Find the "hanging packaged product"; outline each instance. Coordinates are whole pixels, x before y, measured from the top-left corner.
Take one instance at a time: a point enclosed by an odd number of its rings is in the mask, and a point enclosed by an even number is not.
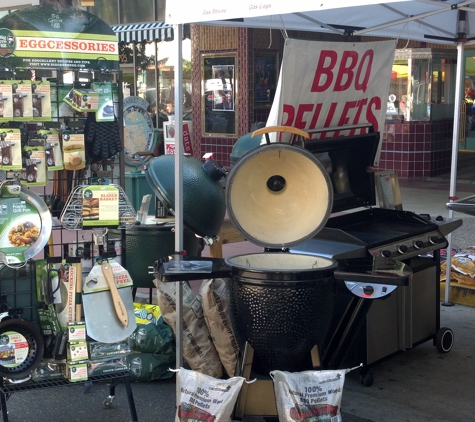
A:
[[[46,244],[51,234],[52,224],[51,215],[47,206],[39,196],[25,187],[21,187],[19,184],[12,181],[7,181],[0,184],[0,262],[10,265],[22,264],[40,252]]]
[[[64,168],[68,170],[79,170],[85,168],[86,161],[85,152],[84,133],[80,132],[65,131],[62,136],[63,142],[63,154]]]
[[[19,129],[0,128],[0,141],[1,163],[0,169],[5,170],[20,170],[22,167],[22,154],[21,137],[21,133]]]
[[[21,175],[21,183],[30,187],[33,186],[45,186],[49,181],[47,175],[45,147],[43,146],[24,146],[24,152],[23,165]]]
[[[50,86],[51,90],[51,114],[52,118],[56,121],[58,116],[65,117],[74,115],[74,111],[67,103],[63,101],[68,94],[71,89],[71,85],[54,85],[54,84]]]
[[[83,222],[83,227],[117,227],[119,224],[119,191],[115,186],[105,185],[92,185],[83,190],[82,212]]]
[[[69,92],[64,98],[64,102],[71,106],[75,111],[82,112],[94,112],[98,110],[99,102],[99,93],[91,89],[84,88],[72,88]]]
[[[34,81],[31,86],[32,90],[32,107],[33,119],[31,120],[38,121],[49,121],[52,119],[51,108],[51,87],[49,81]]]
[[[5,121],[9,121],[13,119],[13,96],[12,85],[4,81],[0,81],[0,122]]]
[[[114,97],[117,98],[118,96],[118,89],[117,85],[109,82],[94,82],[91,87],[93,91],[97,92],[99,94],[98,107],[95,114],[96,116],[96,121],[99,122],[114,121],[115,114],[114,113]]]
[[[67,331],[71,323],[75,321],[76,289],[76,284],[79,268],[79,263],[63,263],[60,271],[59,286],[59,290],[61,293],[59,303],[55,302],[55,308],[62,331]]]
[[[32,90],[31,81],[25,81],[6,81],[12,84],[13,98],[13,121],[31,121],[33,117],[33,113]]]
[[[46,167],[48,171],[62,170],[64,168],[61,147],[59,137],[59,131],[53,128],[48,130],[39,130],[37,134],[45,140]]]

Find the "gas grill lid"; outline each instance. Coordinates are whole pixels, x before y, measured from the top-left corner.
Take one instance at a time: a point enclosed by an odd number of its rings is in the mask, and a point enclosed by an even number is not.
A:
[[[333,190],[333,202],[332,213],[376,205],[374,174],[371,169],[373,167],[380,140],[380,132],[374,132],[370,127],[370,133],[330,139],[311,140],[306,142],[305,148],[321,161],[329,174]]]
[[[326,223],[331,213],[333,198],[332,188],[329,176],[321,162],[304,148],[284,143],[275,143],[260,146],[246,153],[233,168],[227,178],[226,199],[228,214],[236,228],[246,239],[259,246],[276,249],[293,246],[314,236]]]

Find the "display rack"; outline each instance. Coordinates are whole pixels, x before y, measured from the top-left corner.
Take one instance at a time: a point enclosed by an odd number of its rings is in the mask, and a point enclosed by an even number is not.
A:
[[[8,422],[7,400],[13,393],[20,392],[25,392],[39,389],[77,385],[77,383],[73,383],[63,378],[43,380],[36,382],[30,381],[18,384],[7,384],[0,377],[0,401],[2,412],[3,422]],[[131,386],[130,372],[118,372],[110,374],[92,377],[87,380],[91,383],[100,382],[110,382],[110,393],[103,403],[104,407],[110,407],[115,395],[115,388],[119,382],[124,382],[125,385],[131,419],[133,422],[137,422],[138,420],[134,399]]]
[[[97,258],[109,254],[124,264],[126,255],[122,253],[123,230],[115,230],[114,235],[98,241],[93,230],[84,229],[71,231],[63,228],[60,223],[59,218],[62,206],[67,203],[68,197],[75,187],[82,184],[95,184],[99,180],[107,180],[109,184],[124,185],[123,152],[113,158],[86,162],[86,168],[78,171],[64,170],[48,172],[48,183],[42,187],[30,187],[30,189],[42,198],[50,210],[53,218],[53,226],[50,238],[44,249],[32,260],[27,261],[23,267],[16,269],[0,263],[0,304],[4,310],[8,310],[39,326],[37,310],[42,306],[37,297],[35,260],[55,257],[64,259],[81,256],[83,262],[90,263],[82,268],[93,267]],[[73,130],[85,126],[87,114],[69,110],[67,115],[62,114],[62,105],[64,96],[77,82],[82,84],[93,81],[115,81],[120,84],[122,79],[121,71],[73,71],[74,79],[73,84],[67,84],[63,81],[65,72],[61,70],[18,70],[5,68],[0,70],[0,80],[23,78],[29,80],[34,72],[36,80],[46,79],[50,82],[52,91],[52,108],[53,112],[52,121],[40,122],[3,122],[0,126],[20,129],[25,136],[43,129]],[[13,393],[53,387],[62,387],[79,384],[62,378],[46,380],[37,382],[31,381],[12,383],[0,377],[0,402],[4,422],[8,422],[7,400]],[[131,374],[127,372],[118,372],[107,375],[90,377],[86,383],[95,382],[110,381],[110,394],[104,401],[104,407],[109,407],[115,395],[115,388],[122,381],[125,386],[132,421],[138,421],[131,385]],[[0,170],[0,180],[20,180],[21,174],[17,171]],[[122,99],[120,89],[118,104],[115,104],[118,121],[122,121]],[[123,129],[120,134],[123,141]]]
[[[113,256],[124,265],[125,261],[123,230],[114,230],[112,235],[105,237],[104,241],[97,241],[94,231],[86,229],[70,231],[61,226],[59,219],[61,208],[53,209],[53,200],[60,204],[66,204],[69,196],[75,186],[83,184],[94,184],[96,179],[106,179],[111,184],[123,186],[124,182],[123,153],[114,158],[86,164],[86,169],[76,171],[62,170],[51,172],[49,182],[43,187],[29,188],[42,198],[50,209],[53,219],[53,229],[48,243],[40,253],[20,268],[13,268],[0,263],[0,307],[21,316],[34,324],[39,325],[38,308],[42,306],[37,297],[35,260],[57,257],[63,259],[80,256],[85,265],[83,275],[94,265],[97,258],[108,255]],[[57,93],[52,99],[54,114],[50,122],[8,122],[26,133],[54,127],[62,129],[76,128],[85,125],[86,118],[84,113],[73,112],[65,116],[61,115],[61,104],[64,93],[69,91],[73,85],[63,84],[64,71],[39,71],[35,72],[37,78],[51,75],[52,89]],[[63,387],[79,384],[65,379],[53,379],[36,382],[30,381],[12,384],[7,380],[0,377],[0,402],[4,422],[8,422],[7,400],[13,393],[53,387]],[[104,407],[109,407],[115,395],[115,387],[122,381],[125,386],[132,421],[138,421],[131,385],[131,374],[126,371],[102,376],[90,377],[87,382],[97,382],[110,381],[110,394],[104,401]],[[100,72],[84,72],[74,71],[75,82],[86,78],[108,81],[115,79],[121,81],[120,71],[113,74]],[[26,77],[30,71],[0,70],[0,77]],[[19,171],[0,171],[0,180],[20,180]],[[122,97],[119,89],[118,121],[122,121]]]

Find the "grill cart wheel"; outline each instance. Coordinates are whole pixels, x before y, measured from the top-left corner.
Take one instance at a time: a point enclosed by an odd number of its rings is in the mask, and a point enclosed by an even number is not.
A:
[[[446,327],[441,327],[438,331],[435,338],[435,345],[437,349],[440,353],[448,353],[452,349],[454,342],[454,334],[452,330]]]
[[[361,371],[360,376],[360,382],[363,386],[368,387],[372,386],[374,382],[374,377],[372,373],[371,372]]]
[[[103,402],[103,408],[104,408],[108,409],[112,407],[113,402],[114,398],[114,396],[108,396]]]

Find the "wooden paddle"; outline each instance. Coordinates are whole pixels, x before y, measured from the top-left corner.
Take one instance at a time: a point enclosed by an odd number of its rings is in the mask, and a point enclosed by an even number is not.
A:
[[[128,314],[121,296],[120,296],[115,282],[113,273],[112,268],[108,262],[104,261],[101,265],[102,272],[107,282],[110,289],[110,293],[112,297],[112,301],[118,318],[125,327],[129,326],[128,325]]]

